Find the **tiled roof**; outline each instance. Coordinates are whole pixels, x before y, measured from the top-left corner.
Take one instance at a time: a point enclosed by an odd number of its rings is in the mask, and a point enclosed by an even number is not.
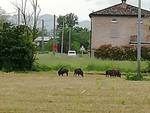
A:
[[[95,16],[137,16],[138,14],[138,7],[133,6],[125,3],[122,3],[115,5],[101,10],[94,12],[89,15],[90,17]],[[150,17],[150,11],[142,9],[141,11],[142,13],[142,17]]]

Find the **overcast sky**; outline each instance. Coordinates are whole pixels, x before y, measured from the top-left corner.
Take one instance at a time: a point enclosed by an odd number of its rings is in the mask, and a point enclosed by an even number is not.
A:
[[[80,21],[85,20],[89,20],[89,16],[87,15],[93,11],[101,10],[102,9],[111,6],[115,4],[121,3],[121,0],[38,0],[39,4],[41,8],[41,14],[56,14],[57,16],[62,15],[68,14],[69,13],[73,13],[78,16],[79,20]],[[14,3],[21,1],[22,0],[0,0],[0,6],[8,13],[12,13],[16,12],[15,8],[14,7],[11,3],[11,2]],[[141,0],[142,2],[142,8],[150,10],[150,0]],[[132,5],[137,6],[138,2],[138,0],[127,0],[127,3]]]

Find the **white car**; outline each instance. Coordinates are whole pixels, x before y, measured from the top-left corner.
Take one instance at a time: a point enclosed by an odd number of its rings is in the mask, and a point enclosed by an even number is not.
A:
[[[76,56],[77,55],[76,52],[77,51],[71,50],[68,51],[68,56]]]

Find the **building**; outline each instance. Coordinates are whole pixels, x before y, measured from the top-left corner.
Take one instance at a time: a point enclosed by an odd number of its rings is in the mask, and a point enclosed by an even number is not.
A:
[[[38,37],[33,41],[35,41],[37,45],[41,45],[43,40],[44,43],[46,43],[51,39],[53,38],[51,37]]]
[[[105,45],[110,44],[113,46],[120,46],[129,45],[131,41],[136,41],[137,35],[137,27],[138,21],[137,23],[138,11],[138,7],[133,6],[126,3],[126,0],[122,0],[122,2],[113,6],[107,8],[94,12],[93,12],[89,15],[91,19],[92,36],[91,43],[91,47],[92,49],[96,49],[102,45]],[[150,11],[142,9],[141,11],[142,13],[142,18],[141,22],[142,26],[142,41],[149,41],[150,43]]]
[[[54,39],[54,37],[51,36],[44,36],[44,37],[41,37],[41,36],[38,37],[34,41],[38,47],[39,46],[40,48],[42,48],[42,43],[44,44],[48,43],[50,41],[52,45],[49,44],[50,47],[50,50],[57,52],[59,51],[59,44],[58,43],[59,43],[57,40]],[[56,38],[59,38],[59,37],[56,37]],[[43,42],[42,42],[43,41]]]

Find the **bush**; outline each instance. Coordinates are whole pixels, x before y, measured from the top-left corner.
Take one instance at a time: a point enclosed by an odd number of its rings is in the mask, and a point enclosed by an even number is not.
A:
[[[95,57],[98,58],[104,59],[119,60],[128,60],[135,61],[137,56],[136,53],[137,55],[137,49],[133,46],[128,46],[116,47],[118,46],[113,47],[110,45],[104,45],[100,46],[97,50],[96,48],[95,54]],[[145,60],[149,60],[150,58],[150,48],[146,47],[142,47],[142,59]]]
[[[124,51],[123,58],[122,60],[126,60],[135,61],[136,59],[136,52],[137,54],[136,49],[134,46],[123,46],[120,48]]]
[[[141,51],[142,51],[141,55],[144,60],[150,60],[150,47],[142,47]],[[149,65],[149,67],[150,67],[150,66]]]
[[[137,76],[137,74],[129,73],[127,74],[126,75],[126,80],[130,80],[134,81],[143,80],[142,76],[140,77]]]
[[[124,58],[125,53],[123,49],[119,47],[111,47],[110,50],[110,55],[111,53],[110,59],[115,60],[123,60]]]
[[[141,72],[146,73],[150,73],[150,60],[148,63],[147,61],[147,67]]]
[[[5,23],[3,27],[4,28],[0,30],[0,68],[4,71],[24,71],[31,70],[33,64],[35,59],[35,56],[36,48],[32,41],[32,35],[28,32],[29,28],[28,27],[23,25],[19,26],[13,26],[9,24]]]
[[[99,47],[95,52],[95,57],[103,59],[111,58],[112,53],[111,55],[112,52],[111,51],[112,46],[110,45],[103,45]]]
[[[32,67],[32,71],[37,71],[35,72],[44,71],[50,71],[52,69],[46,65],[37,63],[34,63]]]

